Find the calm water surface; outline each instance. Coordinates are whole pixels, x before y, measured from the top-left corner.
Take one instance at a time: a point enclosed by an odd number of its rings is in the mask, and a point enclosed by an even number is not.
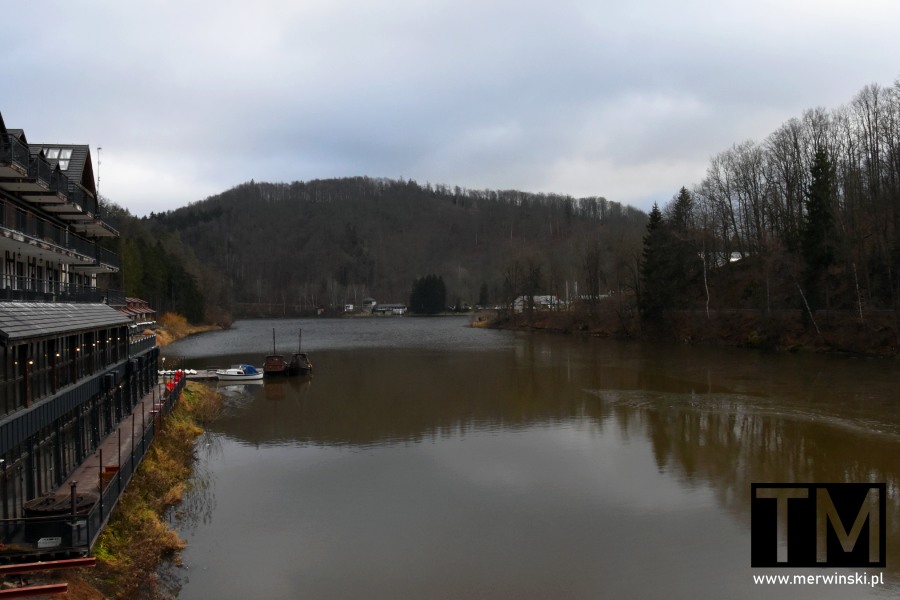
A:
[[[194,489],[179,509],[178,526],[188,542],[183,565],[165,577],[184,599],[233,598],[864,598],[900,596],[900,500],[896,491],[900,459],[896,361],[713,350],[472,329],[465,318],[400,318],[239,321],[233,329],[186,339],[164,350],[169,361],[192,367],[261,361],[271,350],[274,327],[280,352],[293,352],[300,341],[315,365],[313,377],[217,388],[226,396],[226,412],[201,441]],[[829,574],[835,570],[754,570],[750,568],[750,482],[819,482],[872,480],[888,482],[888,552],[884,586],[754,586],[752,574]]]

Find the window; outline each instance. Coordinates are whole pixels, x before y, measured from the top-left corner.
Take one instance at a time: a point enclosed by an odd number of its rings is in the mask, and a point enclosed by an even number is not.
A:
[[[57,160],[61,170],[67,170],[71,159],[72,152],[72,148],[45,147],[43,150],[45,155],[48,160]]]
[[[63,170],[67,170],[70,162],[72,151],[71,149],[60,149],[59,161],[60,169]]]

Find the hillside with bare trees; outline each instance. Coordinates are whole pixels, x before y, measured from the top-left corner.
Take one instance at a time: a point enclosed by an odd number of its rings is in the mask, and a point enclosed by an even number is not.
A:
[[[713,157],[705,178],[690,191],[685,188],[661,209],[652,211],[644,245],[639,303],[645,325],[670,325],[684,317],[671,310],[694,310],[706,315],[723,310],[756,311],[758,322],[773,324],[795,310],[804,316],[806,329],[822,339],[842,337],[853,349],[866,345],[866,339],[883,351],[896,350],[900,301],[900,79],[891,87],[865,86],[849,104],[833,110],[813,109],[787,122],[761,142],[745,141]],[[770,325],[765,336],[778,338],[780,325]]]
[[[444,280],[449,305],[507,304],[530,285],[538,292],[564,296],[633,288],[646,216],[642,211],[600,198],[578,198],[511,191],[468,190],[403,181],[359,177],[294,183],[247,183],[186,207],[140,220],[153,239],[168,239],[197,275],[209,312],[225,311],[234,315],[308,315],[320,307],[337,311],[346,304],[361,305],[363,298],[373,297],[380,302],[408,303],[415,280],[435,274]]]

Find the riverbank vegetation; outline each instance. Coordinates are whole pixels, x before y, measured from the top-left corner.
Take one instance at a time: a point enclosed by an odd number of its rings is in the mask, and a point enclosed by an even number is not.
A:
[[[179,314],[171,312],[165,312],[159,317],[158,326],[153,332],[157,337],[157,344],[161,347],[165,347],[172,343],[188,336],[214,330],[221,329],[221,325],[212,325],[208,324],[198,325],[189,323],[185,317]]]
[[[159,597],[156,588],[156,572],[162,561],[175,559],[185,544],[165,519],[166,510],[179,503],[189,484],[193,466],[195,440],[202,432],[202,425],[216,417],[221,407],[221,399],[215,390],[197,382],[189,382],[174,410],[166,418],[151,447],[121,499],[92,553],[98,560],[97,568],[71,576],[69,597],[84,600],[103,598]]]
[[[839,312],[817,311],[815,318],[820,331],[810,326],[807,316],[800,310],[771,311],[767,314],[757,310],[680,310],[666,311],[655,325],[642,324],[634,299],[613,298],[600,301],[592,314],[583,306],[569,310],[514,313],[506,311],[489,314],[477,314],[472,321],[473,327],[543,331],[620,339],[662,340],[679,343],[713,345],[796,352],[830,352],[891,357],[898,356],[900,329],[896,315],[890,312],[868,313],[866,322],[860,323],[855,315]],[[653,327],[649,332],[641,327]]]

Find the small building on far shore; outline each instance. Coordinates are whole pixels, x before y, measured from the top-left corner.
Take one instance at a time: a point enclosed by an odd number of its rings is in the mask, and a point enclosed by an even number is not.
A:
[[[394,304],[386,303],[384,304],[376,304],[371,312],[376,315],[404,315],[407,311],[407,306],[403,304]]]
[[[554,295],[533,295],[533,305],[535,310],[558,310],[562,308],[562,304],[558,297]],[[524,312],[529,305],[529,296],[520,296],[515,299],[513,307],[515,313],[519,313]]]

